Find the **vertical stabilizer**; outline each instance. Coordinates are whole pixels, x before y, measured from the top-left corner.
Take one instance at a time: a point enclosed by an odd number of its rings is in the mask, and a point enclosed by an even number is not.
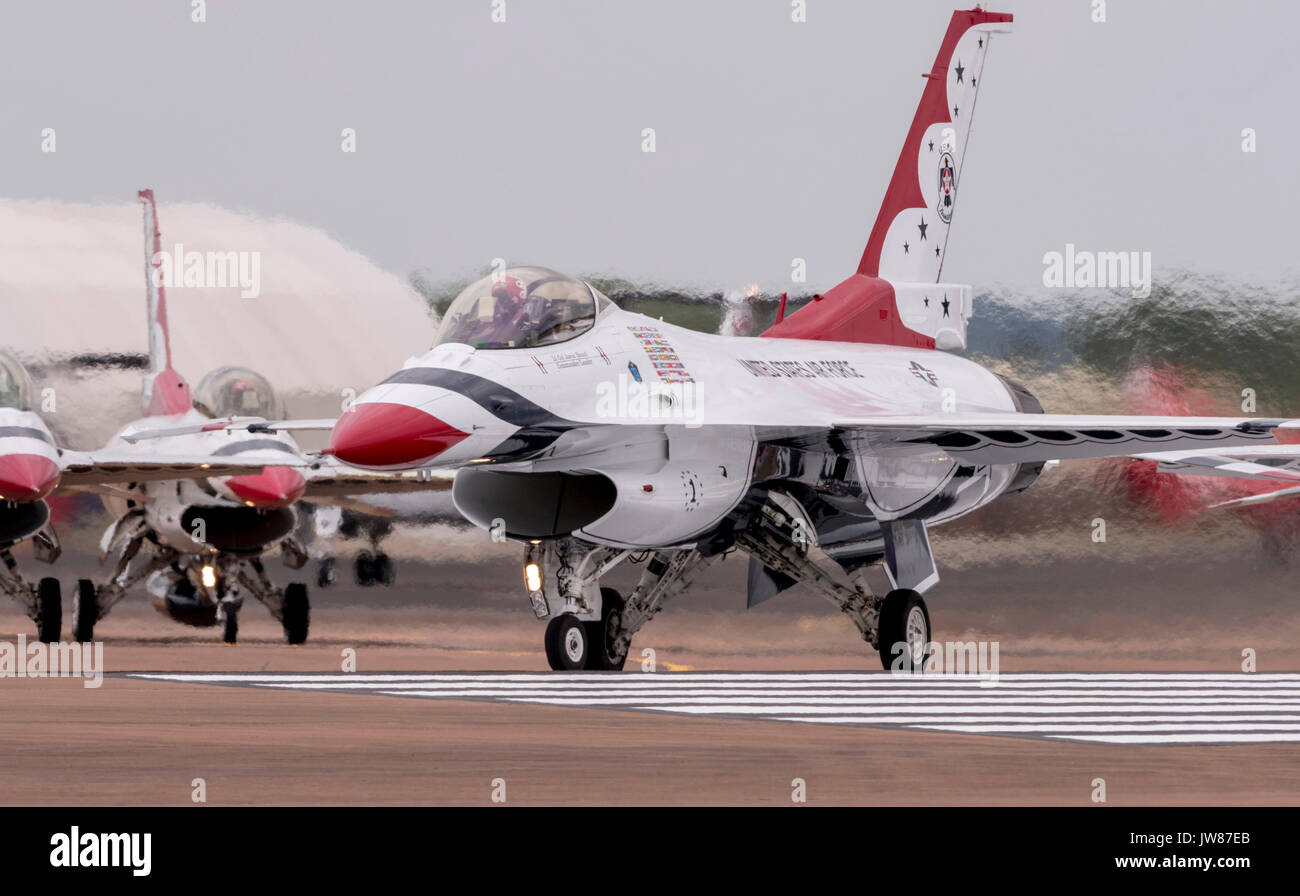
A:
[[[970,287],[940,282],[952,219],[964,172],[964,162],[987,53],[994,34],[1012,30],[1012,15],[975,9],[954,11],[931,69],[925,73],[922,95],[856,273],[765,332],[764,336],[884,344],[923,348],[957,349],[965,346],[965,324],[970,315]]]
[[[191,408],[191,400],[189,386],[172,365],[167,316],[165,285],[163,275],[161,237],[153,191],[147,188],[137,193],[143,209],[145,246],[145,269],[149,354],[149,370],[144,379],[142,396],[144,411],[147,416],[182,414]]]

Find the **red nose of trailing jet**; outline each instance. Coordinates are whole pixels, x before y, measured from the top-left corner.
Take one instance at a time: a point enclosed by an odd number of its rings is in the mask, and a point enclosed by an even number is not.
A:
[[[230,490],[247,504],[261,509],[274,509],[284,507],[296,501],[302,494],[305,488],[305,479],[297,470],[287,467],[266,467],[262,472],[257,474],[234,476],[227,479],[225,484]]]
[[[15,453],[0,456],[0,499],[18,502],[31,502],[45,497],[57,486],[60,476],[59,466],[48,458],[39,455]]]
[[[418,466],[441,454],[457,443],[468,437],[467,433],[426,412],[405,404],[378,402],[369,402],[355,405],[342,415],[333,428],[329,445],[325,452],[350,465],[371,468],[393,468]]]

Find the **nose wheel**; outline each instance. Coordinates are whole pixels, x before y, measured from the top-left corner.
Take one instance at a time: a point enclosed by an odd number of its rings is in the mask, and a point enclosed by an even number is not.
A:
[[[575,614],[567,613],[556,616],[548,623],[544,640],[547,659],[551,669],[557,671],[617,671],[623,668],[627,653],[615,651],[612,643],[624,605],[621,595],[614,589],[602,588],[601,619],[583,622]]]
[[[585,668],[590,650],[590,636],[584,623],[574,614],[565,613],[554,617],[547,625],[544,641],[546,655],[551,669],[558,671],[577,671]]]

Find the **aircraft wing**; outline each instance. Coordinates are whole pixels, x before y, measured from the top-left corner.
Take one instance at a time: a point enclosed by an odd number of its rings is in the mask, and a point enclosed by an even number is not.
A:
[[[270,421],[260,417],[229,417],[200,422],[133,431],[121,434],[123,439],[132,443],[151,439],[173,437],[206,432],[223,431],[227,432],[244,431],[255,433],[268,433],[332,429],[337,420],[333,418]]]
[[[1157,472],[1300,482],[1300,444],[1269,444],[1228,448],[1145,453],[1134,455],[1137,459],[1158,461]]]
[[[111,451],[84,452],[65,450],[60,453],[61,474],[60,487],[99,486],[120,483],[216,477],[260,473],[267,464],[265,459],[242,459],[238,456],[199,456],[189,457],[170,455],[151,457],[134,454],[116,454]]]
[[[1152,449],[1176,450],[1205,449],[1272,441],[1272,431],[1288,421],[1279,419],[1063,415],[998,412],[895,416],[849,419],[833,423],[829,435],[861,451],[893,456],[941,452],[957,460],[983,464],[1031,463],[1056,459],[1136,456]]]
[[[1207,509],[1213,509],[1229,507],[1240,507],[1268,503],[1278,500],[1282,500],[1300,496],[1300,486],[1296,486],[1266,493],[1239,498],[1210,505]]]
[[[433,471],[374,472],[355,469],[332,461],[319,463],[308,469],[301,471],[306,479],[306,486],[302,498],[317,503],[341,503],[330,498],[354,498],[361,495],[443,491],[450,490],[454,477],[453,471]]]

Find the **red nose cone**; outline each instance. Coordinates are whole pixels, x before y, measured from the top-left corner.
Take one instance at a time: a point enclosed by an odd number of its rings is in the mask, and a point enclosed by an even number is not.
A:
[[[469,435],[430,414],[407,405],[387,403],[365,403],[355,406],[344,414],[334,426],[327,451],[345,463],[362,467],[385,468],[419,465],[446,451]]]
[[[0,499],[18,502],[32,502],[45,497],[57,486],[60,476],[59,466],[44,456],[29,454],[0,455]]]
[[[284,507],[296,501],[303,493],[305,486],[305,479],[297,470],[287,467],[266,467],[261,474],[244,475],[231,477],[226,480],[227,487],[241,499],[255,507],[269,509]]]

